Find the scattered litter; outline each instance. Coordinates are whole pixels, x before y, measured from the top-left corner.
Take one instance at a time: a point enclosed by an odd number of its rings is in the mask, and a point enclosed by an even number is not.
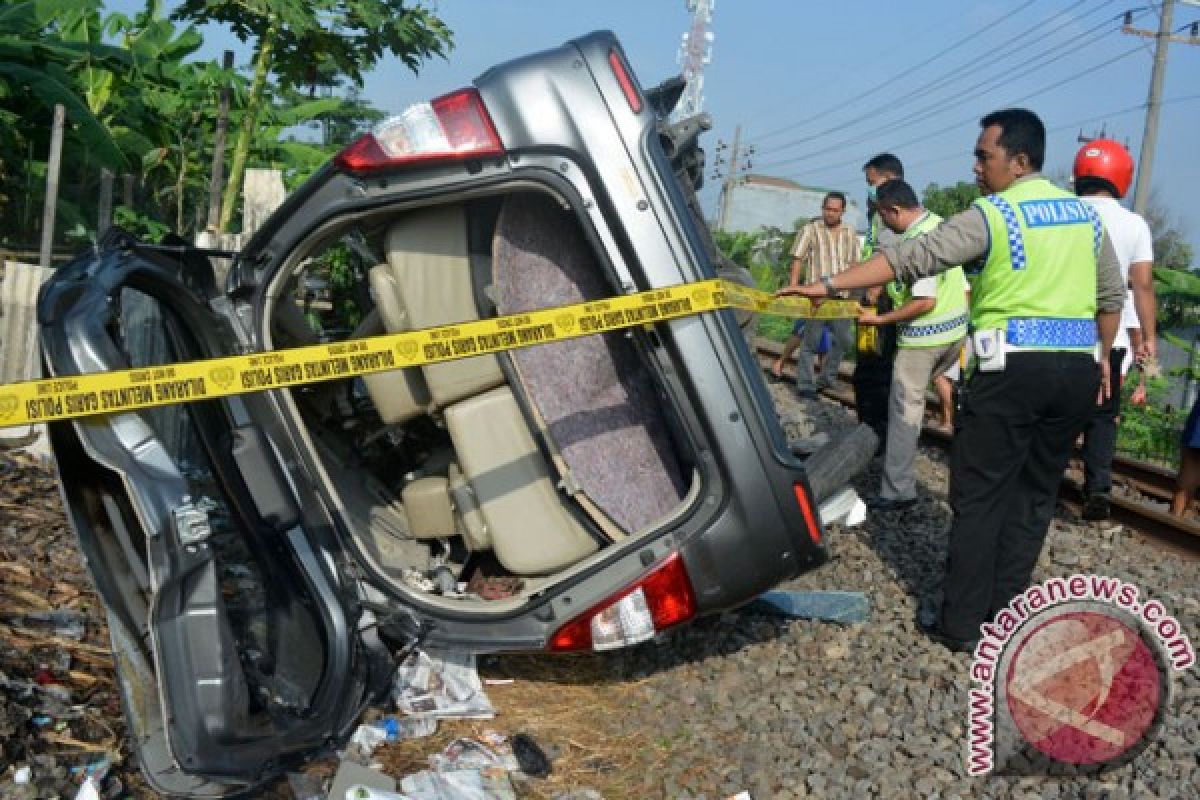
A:
[[[841,591],[802,591],[772,590],[764,593],[746,606],[747,610],[759,613],[774,614],[788,617],[809,619],[849,624],[866,622],[869,614],[869,602],[865,593]]]
[[[433,717],[408,717],[404,718],[386,717],[373,723],[381,728],[387,733],[387,741],[392,742],[426,737],[435,733],[437,729],[437,720]]]
[[[303,773],[288,772],[287,777],[288,783],[295,800],[327,800],[320,781],[316,777]]]
[[[84,781],[79,790],[75,796],[75,800],[100,800],[100,783],[96,778],[89,776]]]
[[[426,577],[424,573],[418,569],[410,566],[404,569],[401,576],[402,581],[411,588],[424,593],[431,593],[435,590],[435,585],[433,581]]]
[[[402,662],[397,671],[395,687],[395,698],[398,708],[405,714],[417,717],[487,719],[493,718],[496,712],[483,690],[475,665],[474,654],[447,651],[415,651]]]
[[[423,771],[407,776],[401,781],[400,789],[409,800],[516,800],[516,795],[507,771],[499,766],[481,769],[469,769],[446,772]]]
[[[747,791],[742,791],[737,794],[725,799],[727,800],[752,800],[751,794]]]
[[[498,768],[507,771],[516,771],[519,767],[519,763],[502,737],[496,745],[490,746],[478,740],[470,738],[458,738],[449,743],[441,753],[429,757],[430,766],[434,771],[446,773],[465,770],[476,770]]]
[[[432,717],[413,717],[405,718],[387,717],[368,724],[359,725],[349,740],[346,757],[359,763],[366,763],[378,747],[385,742],[392,742],[429,736],[436,732],[437,720]]]
[[[0,617],[14,625],[31,633],[35,631],[47,633],[77,641],[82,640],[86,632],[85,617],[81,612],[71,609],[55,609],[53,610],[24,610],[20,611],[0,610]]]
[[[349,741],[345,757],[350,760],[359,763],[365,763],[369,761],[377,747],[387,740],[387,732],[380,728],[370,724],[358,726]]]
[[[349,798],[366,798],[374,795],[361,793],[381,790],[386,793],[378,796],[387,798],[397,788],[395,779],[379,771],[345,760],[340,763],[328,796],[329,800],[349,800]]]
[[[476,571],[468,582],[466,591],[477,595],[485,600],[499,600],[513,596],[523,588],[523,580],[515,576],[485,576],[482,571]]]
[[[513,738],[511,747],[521,772],[531,777],[538,778],[545,778],[551,771],[551,763],[546,754],[531,736],[523,733],[517,733]]]
[[[32,771],[30,767],[26,765],[19,768],[15,772],[13,780],[15,784],[20,785],[28,784],[30,782],[32,775]]]

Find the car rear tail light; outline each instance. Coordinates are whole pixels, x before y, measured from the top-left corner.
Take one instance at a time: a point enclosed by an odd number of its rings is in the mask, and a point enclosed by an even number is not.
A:
[[[566,624],[552,636],[548,646],[551,651],[608,650],[630,645],[652,638],[658,632],[691,619],[696,613],[695,595],[682,560],[678,554],[673,554],[651,574]]]
[[[803,484],[797,481],[794,485],[794,492],[797,502],[800,507],[807,529],[808,535],[815,545],[821,545],[821,529],[813,510],[808,494]]]
[[[364,135],[340,152],[335,158],[336,165],[343,170],[356,173],[377,171],[419,162],[446,160],[451,161],[499,155],[505,152],[477,90],[464,89],[427,102],[411,106],[400,114],[386,119],[371,133]]]
[[[628,71],[619,53],[615,50],[611,50],[608,57],[611,68],[620,86],[631,109],[635,113],[640,113],[643,105],[641,96]]]

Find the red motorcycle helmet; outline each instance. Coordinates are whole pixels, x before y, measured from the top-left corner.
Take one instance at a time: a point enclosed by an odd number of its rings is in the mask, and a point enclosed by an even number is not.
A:
[[[1091,178],[1105,181],[1114,189],[1118,198],[1123,197],[1128,190],[1133,178],[1134,164],[1132,157],[1122,144],[1109,139],[1097,139],[1083,144],[1076,156],[1073,169],[1075,181],[1085,178]]]

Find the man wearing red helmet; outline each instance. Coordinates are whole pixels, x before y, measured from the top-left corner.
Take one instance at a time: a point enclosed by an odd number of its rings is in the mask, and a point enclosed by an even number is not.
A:
[[[1151,231],[1141,216],[1122,207],[1119,202],[1133,181],[1134,161],[1123,145],[1108,139],[1097,139],[1083,145],[1076,155],[1073,172],[1076,193],[1093,208],[1102,221],[1119,262],[1123,282],[1132,289],[1123,309],[1121,323],[1110,356],[1113,389],[1109,398],[1097,408],[1084,430],[1083,456],[1085,471],[1083,518],[1089,520],[1104,520],[1110,516],[1111,467],[1117,436],[1117,419],[1120,410],[1121,378],[1130,352],[1140,364],[1156,356],[1155,301],[1152,275],[1153,257]],[[1140,343],[1135,353],[1128,331],[1140,329]]]

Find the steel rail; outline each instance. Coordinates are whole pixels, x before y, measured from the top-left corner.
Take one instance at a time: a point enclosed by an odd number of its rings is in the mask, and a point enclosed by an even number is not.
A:
[[[1174,549],[1181,550],[1194,557],[1200,549],[1200,521],[1188,518],[1182,518],[1118,492],[1111,495],[1111,519]],[[1165,467],[1118,455],[1113,462],[1113,483],[1160,503],[1169,502],[1175,483],[1175,474]],[[1075,459],[1064,476],[1059,498],[1076,513],[1080,510],[1083,498],[1081,465]],[[836,389],[826,390],[824,394],[850,408],[854,408],[854,396],[849,384],[852,367],[843,363],[838,375],[840,383]],[[782,350],[782,344],[758,337],[755,341],[756,357],[767,372]],[[924,425],[922,432],[922,441],[948,450],[952,435],[934,426]],[[795,361],[785,364],[784,378],[795,381]],[[937,398],[930,392],[929,401],[936,406]]]

